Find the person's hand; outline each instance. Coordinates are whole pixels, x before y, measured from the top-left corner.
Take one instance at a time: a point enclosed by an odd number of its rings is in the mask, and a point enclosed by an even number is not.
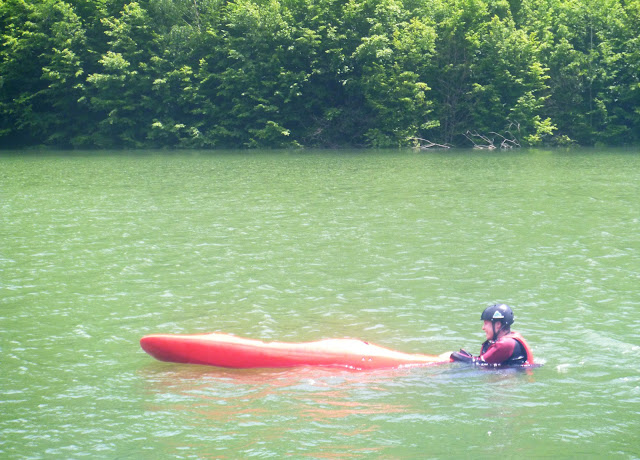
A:
[[[473,362],[473,356],[469,353],[466,351],[462,349],[461,348],[459,352],[453,352],[450,357],[453,361],[455,361],[469,363]]]

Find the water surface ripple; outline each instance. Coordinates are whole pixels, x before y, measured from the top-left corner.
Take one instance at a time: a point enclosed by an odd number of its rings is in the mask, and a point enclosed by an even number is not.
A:
[[[640,153],[636,151],[558,151],[526,150],[514,152],[238,152],[19,154],[2,153],[0,161],[0,454],[4,458],[444,458],[547,457],[640,458],[640,297]],[[183,333],[222,331],[265,340],[302,341],[333,337],[354,337],[408,352],[440,353],[464,347],[476,353],[483,338],[479,316],[485,306],[500,300],[514,305],[517,329],[526,336],[543,366],[531,372],[474,370],[452,365],[367,373],[317,369],[231,370],[155,362],[138,347],[139,337],[152,332]]]

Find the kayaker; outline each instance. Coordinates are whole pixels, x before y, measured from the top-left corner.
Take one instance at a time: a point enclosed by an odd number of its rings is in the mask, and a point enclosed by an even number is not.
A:
[[[486,340],[482,345],[480,355],[476,357],[462,349],[451,354],[451,360],[465,362],[481,366],[528,365],[533,364],[533,355],[526,342],[520,334],[509,329],[514,320],[514,315],[511,307],[505,304],[496,304],[486,308],[481,315],[483,322],[483,330],[486,334]]]

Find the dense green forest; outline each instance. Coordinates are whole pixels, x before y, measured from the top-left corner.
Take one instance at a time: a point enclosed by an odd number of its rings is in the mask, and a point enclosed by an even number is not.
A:
[[[0,0],[0,144],[3,148],[37,146],[88,148],[211,148],[308,146],[321,147],[355,146],[380,147],[411,145],[417,142],[465,146],[483,138],[507,145],[616,145],[637,143],[640,139],[640,0],[137,0]]]

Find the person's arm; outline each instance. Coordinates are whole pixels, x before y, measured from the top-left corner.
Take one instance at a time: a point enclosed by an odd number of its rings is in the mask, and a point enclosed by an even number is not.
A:
[[[515,339],[507,338],[508,339],[503,339],[496,342],[489,347],[486,352],[480,355],[479,360],[491,364],[500,364],[508,360],[512,356],[516,343]]]
[[[474,363],[477,358],[474,357],[469,353],[466,350],[460,349],[460,351],[451,353],[450,358],[451,360],[461,362],[470,363]]]

